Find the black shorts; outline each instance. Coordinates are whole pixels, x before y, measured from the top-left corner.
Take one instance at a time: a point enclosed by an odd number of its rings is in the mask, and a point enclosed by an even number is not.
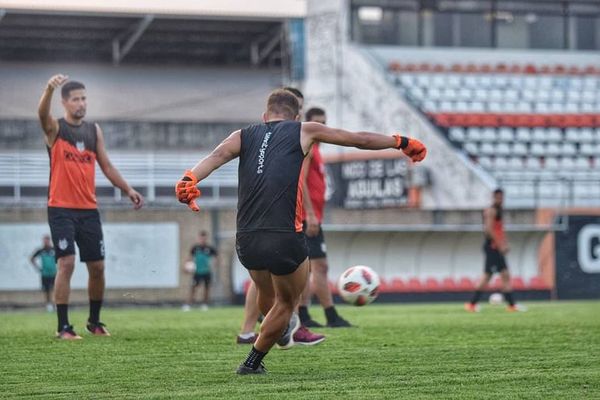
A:
[[[508,268],[505,257],[499,250],[492,248],[490,244],[486,242],[484,245],[485,260],[485,264],[484,271],[489,274],[499,273]]]
[[[99,215],[98,210],[94,209],[90,210],[48,207],[48,220],[55,251],[55,256],[57,260],[61,257],[75,254],[75,244],[76,242],[80,253],[80,259],[82,262],[93,261],[99,261],[104,259],[104,246],[102,228]]]
[[[287,275],[293,273],[308,256],[308,251],[304,233],[298,232],[286,232],[256,231],[254,232],[245,232],[237,233],[236,238],[236,250],[239,258],[243,266],[250,270],[266,270],[275,275]]]
[[[319,224],[319,231],[317,235],[312,237],[306,236],[306,240],[308,248],[308,255],[310,259],[327,258],[326,250],[326,246],[323,231]],[[303,224],[303,230],[306,234],[306,221]]]
[[[195,287],[199,285],[203,282],[205,286],[209,286],[211,282],[211,275],[212,274],[209,273],[205,274],[194,274],[193,281],[193,286]]]
[[[47,291],[52,290],[52,289],[54,286],[55,277],[53,276],[42,276],[41,279],[41,284],[42,290]]]

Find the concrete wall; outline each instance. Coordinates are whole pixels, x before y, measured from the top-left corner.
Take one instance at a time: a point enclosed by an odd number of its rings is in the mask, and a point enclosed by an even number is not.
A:
[[[121,208],[109,209],[101,209],[101,217],[103,222],[135,223],[144,222],[174,222],[178,224],[180,243],[178,256],[181,263],[189,256],[189,251],[197,236],[198,231],[203,229],[208,231],[211,236],[214,232],[213,217],[210,212],[193,213],[182,206],[168,210],[146,209],[135,211]],[[108,289],[106,295],[106,301],[116,303],[132,303],[179,302],[183,300],[188,291],[191,277],[179,270],[179,287],[174,289],[145,289],[141,288],[121,289]],[[231,236],[228,242],[226,237],[219,248],[221,255],[213,292],[213,299],[217,302],[230,302],[230,277],[229,268],[231,261]],[[46,222],[48,217],[45,209],[2,208],[0,212],[0,223],[11,223]],[[42,302],[42,295],[37,291],[0,291],[0,305],[30,304]],[[234,229],[233,212],[223,211],[218,219],[220,228],[230,232]],[[74,290],[71,297],[73,303],[87,303],[87,294],[85,290]]]
[[[234,122],[260,120],[268,93],[281,84],[281,75],[272,71],[231,68],[202,68],[167,66],[118,66],[95,64],[0,62],[0,119],[36,119],[38,100],[48,80],[54,74],[61,73],[69,75],[71,79],[82,81],[86,85],[88,98],[88,118],[92,120],[177,121]],[[59,93],[54,97],[53,112],[56,117],[62,115]]]

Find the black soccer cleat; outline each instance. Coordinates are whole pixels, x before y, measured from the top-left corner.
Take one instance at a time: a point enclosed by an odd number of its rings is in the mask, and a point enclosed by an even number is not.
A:
[[[327,327],[332,328],[334,328],[353,327],[354,326],[340,316],[339,316],[334,320],[332,321],[327,323]]]
[[[324,326],[318,322],[313,320],[314,319],[310,319],[305,322],[302,324],[306,327],[313,328],[323,328]]]
[[[267,372],[266,368],[265,368],[263,363],[261,361],[261,364],[255,369],[248,367],[243,363],[237,368],[236,373],[236,374],[241,375],[267,374]]]

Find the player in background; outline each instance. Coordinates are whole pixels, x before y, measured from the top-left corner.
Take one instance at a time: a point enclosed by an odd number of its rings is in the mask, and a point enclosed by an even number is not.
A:
[[[86,329],[93,335],[106,336],[110,335],[104,324],[100,321],[100,312],[104,295],[105,283],[104,244],[101,223],[95,195],[95,165],[97,161],[103,173],[114,186],[122,190],[130,198],[136,210],[143,206],[143,197],[124,180],[109,159],[105,146],[103,132],[98,124],[85,121],[87,102],[85,86],[81,82],[69,81],[66,75],[54,75],[48,82],[39,102],[38,113],[50,159],[50,178],[48,198],[48,219],[57,260],[58,269],[55,281],[55,300],[58,320],[57,339],[82,339],[75,332],[68,318],[68,307],[70,291],[70,283],[75,263],[75,242],[79,248],[80,260],[86,263],[89,275],[88,288],[90,307]],[[64,117],[57,120],[50,113],[53,92],[61,86],[62,105],[64,109]]]
[[[239,157],[237,230],[236,247],[239,259],[248,270],[257,290],[260,310],[265,315],[258,337],[246,359],[238,368],[237,374],[262,374],[266,372],[262,360],[275,343],[286,346],[299,326],[291,317],[308,279],[308,251],[302,225],[303,209],[301,171],[305,157],[315,142],[322,142],[373,150],[393,148],[401,150],[416,162],[423,160],[427,150],[419,141],[398,135],[389,136],[366,132],[352,132],[331,128],[315,122],[299,123],[299,106],[297,98],[289,92],[280,89],[272,92],[268,98],[266,111],[263,115],[263,123],[235,131],[179,180],[176,185],[177,199],[195,211],[200,211],[195,201],[201,194],[196,185],[216,169],[233,159]]]
[[[311,150],[306,158],[306,166],[304,170],[303,179],[304,201],[305,216],[304,221],[304,230],[307,240],[309,252],[311,278],[302,296],[299,311],[299,315],[302,325],[308,327],[322,327],[322,325],[311,318],[308,311],[312,291],[316,295],[324,311],[328,327],[351,327],[349,323],[338,314],[333,303],[332,295],[328,283],[328,266],[325,239],[321,225],[324,213],[326,184],[325,179],[325,166],[320,152],[319,143],[314,143]],[[315,122],[326,125],[326,112],[320,108],[312,108],[307,111],[305,118],[307,122]],[[297,335],[301,334],[300,329]]]
[[[45,295],[46,305],[47,312],[54,312],[54,307],[52,301],[52,294],[56,272],[56,268],[55,253],[52,245],[50,235],[43,235],[43,243],[42,247],[34,251],[30,258],[30,262],[35,269],[41,274],[41,286]]]
[[[256,324],[260,318],[260,312],[257,301],[257,291],[254,282],[251,282],[246,293],[244,309],[244,319],[242,325],[241,331],[236,338],[237,344],[253,344],[258,336],[254,331]],[[306,345],[314,345],[320,343],[325,339],[325,335],[313,333],[303,324],[292,338],[295,343]],[[299,105],[299,115],[302,115],[304,100],[303,94],[299,89],[287,86],[282,89],[291,93],[297,98]],[[298,314],[298,308],[294,311]],[[305,164],[308,162],[305,159]],[[309,168],[307,166],[303,168]]]
[[[494,273],[499,273],[502,281],[502,287],[504,298],[508,304],[507,311],[526,311],[525,307],[515,303],[510,280],[510,275],[505,256],[508,252],[509,248],[504,229],[503,218],[503,191],[497,188],[493,193],[493,201],[491,206],[484,211],[484,227],[485,241],[483,246],[485,257],[484,273],[476,287],[476,290],[470,302],[465,304],[465,310],[471,312],[478,312],[479,308],[478,303],[483,291],[489,282]]]
[[[210,294],[210,288],[212,277],[211,270],[215,268],[215,264],[218,265],[218,255],[216,249],[208,244],[208,235],[206,231],[200,231],[198,237],[198,242],[191,248],[190,253],[191,258],[187,261],[193,261],[195,265],[195,270],[193,276],[193,280],[187,302],[182,308],[183,311],[190,311],[195,299],[195,295],[197,287],[203,284],[204,288],[201,309],[204,311],[208,310],[208,306]]]

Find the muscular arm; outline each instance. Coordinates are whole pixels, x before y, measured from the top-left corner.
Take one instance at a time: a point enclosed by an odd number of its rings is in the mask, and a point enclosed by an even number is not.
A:
[[[193,175],[200,181],[206,178],[215,170],[226,163],[239,156],[241,147],[241,131],[239,130],[232,133],[222,142],[207,156],[197,163],[191,170]]]
[[[96,124],[97,134],[97,144],[96,151],[98,163],[103,173],[112,184],[126,194],[134,204],[134,208],[138,209],[142,207],[144,202],[143,197],[129,185],[121,175],[117,168],[113,165],[109,158],[105,147],[105,143],[102,131],[98,124]]]
[[[301,143],[305,154],[309,150],[313,143],[318,142],[322,142],[361,149],[377,150],[393,148],[397,148],[397,140],[392,136],[388,136],[376,133],[368,132],[355,132],[347,131],[342,129],[332,128],[322,124],[312,122],[302,123]]]
[[[38,116],[43,131],[45,135],[45,140],[48,146],[52,146],[57,137],[59,128],[58,125],[58,121],[52,116],[50,112],[52,97],[54,90],[64,83],[69,77],[62,75],[55,75],[49,80],[40,100],[38,107]]]

